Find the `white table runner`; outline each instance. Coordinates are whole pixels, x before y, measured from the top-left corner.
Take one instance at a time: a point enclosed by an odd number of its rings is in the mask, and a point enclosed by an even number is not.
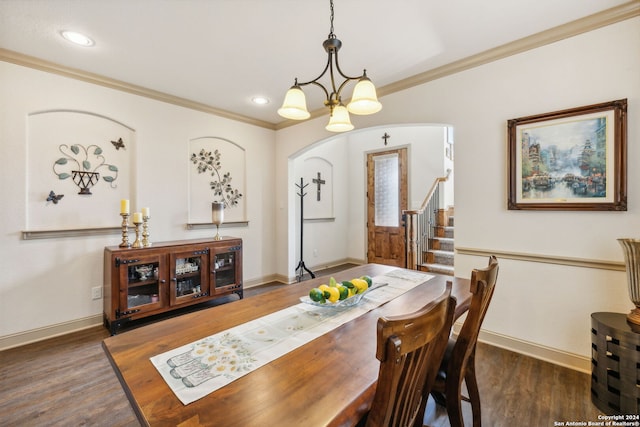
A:
[[[372,279],[374,284],[387,283],[388,285],[368,292],[357,306],[342,308],[319,307],[303,303],[295,305],[150,358],[152,363],[182,403],[186,405],[199,399],[279,357],[397,297],[434,276],[419,272],[398,269]]]

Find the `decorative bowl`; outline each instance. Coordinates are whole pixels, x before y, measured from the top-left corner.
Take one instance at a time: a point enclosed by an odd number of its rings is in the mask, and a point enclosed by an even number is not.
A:
[[[388,283],[374,283],[365,291],[343,300],[340,300],[334,303],[327,301],[323,303],[314,301],[307,295],[299,298],[301,302],[320,307],[338,308],[351,307],[356,305],[360,303],[363,297],[369,292],[382,287],[388,285]]]

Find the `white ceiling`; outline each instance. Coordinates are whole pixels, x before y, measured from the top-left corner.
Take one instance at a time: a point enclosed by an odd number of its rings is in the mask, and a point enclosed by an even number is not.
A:
[[[302,81],[312,80],[320,74],[327,60],[322,44],[329,32],[329,0],[0,0],[0,48],[200,103],[236,114],[275,124],[284,121],[275,113],[296,76]],[[623,0],[335,0],[334,34],[344,43],[340,53],[341,68],[349,75],[361,75],[363,68],[378,88],[496,47],[628,2]],[[63,28],[84,32],[95,40],[95,47],[87,48],[73,46],[58,35]],[[314,86],[304,88],[310,111],[322,106],[322,92]],[[272,101],[265,106],[254,105],[250,99],[256,95],[266,96]]]

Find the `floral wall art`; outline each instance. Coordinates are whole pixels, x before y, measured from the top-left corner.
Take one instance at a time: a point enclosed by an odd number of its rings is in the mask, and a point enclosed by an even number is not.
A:
[[[224,218],[225,223],[246,221],[246,150],[234,142],[222,138],[214,137],[199,137],[189,141],[189,224],[195,224],[212,223],[211,202],[221,202],[225,203]]]
[[[135,130],[113,119],[92,112],[57,110],[32,113],[28,116],[27,169],[27,207],[26,229],[31,230],[56,230],[110,227],[119,226],[118,208],[120,198],[133,199],[134,189],[131,171]]]

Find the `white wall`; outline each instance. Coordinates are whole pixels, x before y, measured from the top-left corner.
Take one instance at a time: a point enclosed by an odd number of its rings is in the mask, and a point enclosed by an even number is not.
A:
[[[21,240],[21,231],[26,229],[26,190],[30,172],[27,167],[28,114],[37,111],[63,109],[88,111],[114,119],[134,129],[136,135],[135,154],[137,161],[133,176],[138,191],[131,198],[132,209],[151,207],[151,242],[214,236],[215,229],[186,231],[188,203],[187,181],[189,162],[188,141],[194,137],[213,136],[230,140],[246,149],[247,169],[246,173],[247,187],[246,198],[249,226],[223,229],[225,235],[233,235],[244,239],[244,283],[275,272],[275,255],[273,251],[275,206],[273,197],[275,132],[114,90],[7,63],[0,62],[0,196],[2,203],[0,216],[0,339],[41,328],[49,328],[86,319],[93,323],[102,316],[102,300],[91,300],[91,288],[102,285],[104,247],[120,244],[120,234],[97,236]],[[119,205],[113,207],[113,227],[120,226]]]
[[[347,146],[345,136],[341,135],[303,151],[292,160],[294,171],[289,183],[289,191],[295,194],[295,246],[296,264],[292,267],[296,268],[300,259],[300,199],[297,195],[300,191],[294,184],[299,184],[299,178],[316,172],[304,170],[309,166],[307,159],[318,158],[326,160],[332,167],[333,175],[327,179],[332,191],[323,190],[324,203],[332,203],[332,215],[318,220],[306,220],[304,224],[303,259],[305,266],[313,271],[328,265],[334,264],[348,257],[344,237],[348,229],[349,196],[351,186],[348,180],[347,171],[351,163],[347,156]],[[303,192],[307,194],[304,199],[304,210],[306,218],[314,216],[312,211],[315,207],[316,185],[307,180],[308,187]],[[289,277],[301,272],[299,270],[291,273]],[[329,196],[333,196],[333,200],[325,200]]]
[[[640,17],[628,20],[421,85],[383,98],[384,110],[373,116],[351,118],[357,129],[401,123],[449,123],[455,127],[455,181],[456,245],[461,247],[598,260],[623,261],[622,252],[615,239],[619,237],[637,237],[640,232],[640,169],[633,167],[639,156],[640,60]],[[524,212],[507,210],[507,149],[506,124],[509,119],[614,100],[627,97],[629,114],[628,175],[628,212]],[[509,260],[501,260],[498,288],[484,325],[485,330],[497,336],[586,358],[590,355],[590,313],[598,311],[627,312],[631,307],[626,290],[626,280],[623,272]],[[303,147],[328,137],[323,129],[324,117],[278,131],[276,165],[279,171],[290,156]],[[469,277],[470,269],[487,263],[484,257],[456,255],[456,276]],[[280,209],[287,209],[287,187],[283,184],[284,174],[276,173],[277,203]],[[287,224],[278,220],[279,254],[291,253],[291,246],[287,247]],[[282,274],[291,269],[291,256],[278,259],[278,271]]]

